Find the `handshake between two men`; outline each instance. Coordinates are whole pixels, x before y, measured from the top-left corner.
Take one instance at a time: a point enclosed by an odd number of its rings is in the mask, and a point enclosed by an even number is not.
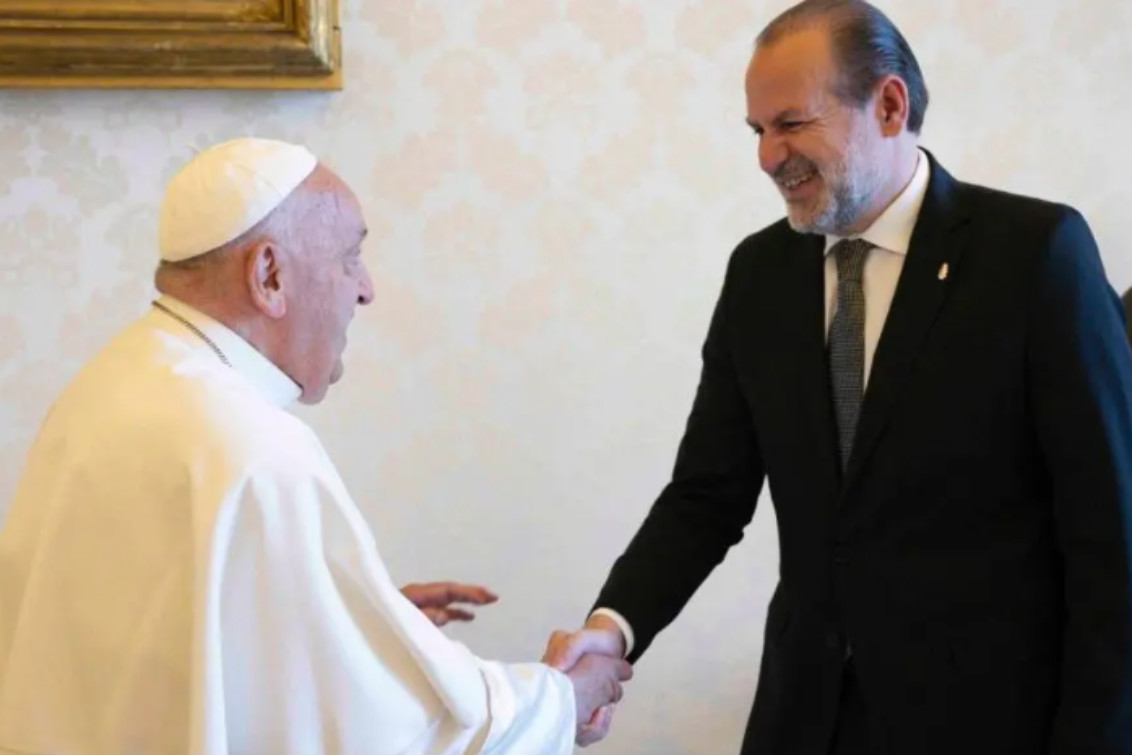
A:
[[[616,703],[620,701],[623,691],[622,683],[632,679],[632,667],[625,659],[625,640],[621,631],[611,619],[599,615],[591,618],[584,629],[571,633],[557,630],[550,637],[542,662],[564,673],[573,685],[577,717],[576,743],[582,748],[598,742],[608,736]],[[455,604],[487,605],[496,602],[497,596],[484,587],[450,582],[412,584],[402,588],[402,593],[438,627],[453,621],[472,621],[475,615]]]

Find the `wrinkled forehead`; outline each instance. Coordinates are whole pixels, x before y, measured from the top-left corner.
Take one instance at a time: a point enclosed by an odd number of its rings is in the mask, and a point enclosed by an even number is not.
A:
[[[745,84],[749,118],[758,121],[771,119],[788,110],[812,110],[832,95],[836,74],[828,32],[824,27],[816,26],[795,32],[758,47],[753,55],[747,70]]]

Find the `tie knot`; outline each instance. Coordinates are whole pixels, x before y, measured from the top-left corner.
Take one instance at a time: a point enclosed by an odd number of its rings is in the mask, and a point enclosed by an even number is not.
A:
[[[873,246],[870,242],[860,239],[846,239],[836,243],[832,250],[836,258],[839,280],[861,282],[864,263],[867,253]]]

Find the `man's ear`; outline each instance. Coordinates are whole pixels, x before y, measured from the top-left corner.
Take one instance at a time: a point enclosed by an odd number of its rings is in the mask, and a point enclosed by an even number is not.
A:
[[[876,106],[878,119],[881,125],[882,132],[887,136],[897,136],[905,129],[910,113],[910,102],[908,90],[904,81],[897,76],[891,75],[884,78],[880,83],[877,89]]]
[[[264,315],[274,319],[282,318],[286,314],[285,277],[282,268],[282,254],[280,249],[273,241],[264,240],[253,247],[247,255],[245,275],[249,293],[254,304]]]

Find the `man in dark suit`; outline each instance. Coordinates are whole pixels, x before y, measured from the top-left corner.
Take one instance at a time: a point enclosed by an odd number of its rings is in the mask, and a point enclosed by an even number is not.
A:
[[[746,79],[748,121],[757,136],[760,165],[784,195],[789,217],[745,239],[732,256],[702,351],[702,375],[671,479],[610,574],[584,630],[552,636],[545,659],[564,668],[585,652],[625,653],[635,662],[742,535],[768,479],[780,531],[780,580],[769,607],[759,681],[742,755],[1112,755],[1132,753],[1132,359],[1126,344],[1118,297],[1108,284],[1091,231],[1075,209],[959,182],[917,143],[928,99],[920,69],[905,39],[882,13],[860,0],[807,0],[780,16],[761,34]]]

